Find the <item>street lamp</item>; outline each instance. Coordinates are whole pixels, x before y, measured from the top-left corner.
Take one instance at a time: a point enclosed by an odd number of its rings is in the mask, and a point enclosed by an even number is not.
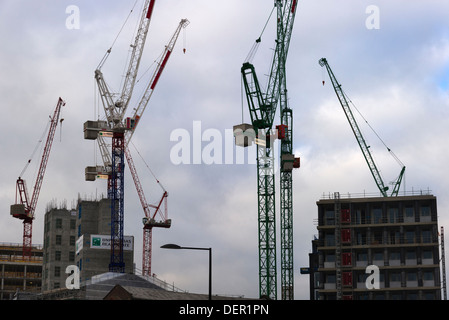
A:
[[[161,247],[161,248],[166,249],[180,249],[199,250],[208,250],[209,252],[209,300],[211,300],[212,294],[212,248],[208,248],[190,247],[184,247],[174,244],[166,244],[162,246]]]

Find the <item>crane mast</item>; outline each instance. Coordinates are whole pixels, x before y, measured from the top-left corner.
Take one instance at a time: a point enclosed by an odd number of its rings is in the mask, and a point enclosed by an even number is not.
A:
[[[61,108],[66,103],[60,98],[59,98],[55,109],[53,115],[50,120],[50,126],[46,142],[42,156],[39,169],[34,186],[32,195],[30,200],[28,193],[25,180],[20,177],[17,179],[16,186],[16,204],[11,205],[11,215],[15,218],[23,220],[23,256],[24,260],[29,260],[31,257],[32,241],[32,223],[34,219],[36,207],[43,181],[56,129],[59,119]]]
[[[271,66],[271,70],[266,91],[262,92],[254,67],[248,60],[242,66],[241,70],[252,126],[256,135],[257,153],[258,209],[259,239],[259,293],[261,297],[277,298],[276,234],[274,159],[272,140],[273,123],[278,103],[280,103],[281,125],[277,126],[278,136],[281,140],[281,266],[281,279],[282,299],[293,299],[293,226],[292,179],[291,172],[293,168],[299,167],[299,158],[295,158],[292,153],[292,111],[288,106],[285,65],[297,6],[297,0],[282,1],[276,0],[275,4],[277,11],[277,36],[275,52]],[[240,127],[235,126],[234,131]]]
[[[388,193],[389,187],[385,185],[367,144],[359,127],[350,107],[347,99],[341,87],[327,61],[327,59],[323,58],[319,60],[320,66],[326,68],[332,83],[333,87],[356,139],[362,152],[377,186],[383,196],[388,197]],[[399,176],[394,184],[393,190],[390,196],[397,196],[399,191],[400,185],[406,168],[400,163],[402,166]],[[388,151],[392,151],[389,148]]]

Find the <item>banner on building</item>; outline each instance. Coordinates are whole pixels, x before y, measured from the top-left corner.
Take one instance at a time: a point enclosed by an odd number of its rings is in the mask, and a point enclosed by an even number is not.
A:
[[[78,254],[83,248],[83,235],[81,235],[76,242],[76,254]]]
[[[93,249],[111,249],[111,236],[109,235],[91,235],[90,244],[90,248]],[[131,236],[124,236],[124,239],[123,250],[132,251],[133,249],[133,237]]]

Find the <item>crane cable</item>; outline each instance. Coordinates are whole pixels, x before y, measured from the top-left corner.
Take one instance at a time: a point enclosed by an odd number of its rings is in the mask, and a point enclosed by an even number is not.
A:
[[[121,33],[123,30],[130,17],[133,12],[138,0],[136,0],[125,21],[119,31],[117,35],[113,41],[109,49],[108,49],[98,65],[97,69],[100,70],[102,66],[103,66],[112,50],[112,49]]]
[[[166,190],[157,178],[154,173],[151,169],[148,164],[140,153],[139,151],[132,141],[129,141],[133,146],[138,154],[141,158],[145,164],[147,168],[150,172],[156,181],[162,189],[165,193],[166,191]]]
[[[343,90],[341,90],[347,99],[358,113],[368,126],[373,132],[385,147],[392,156],[398,163],[401,167],[404,167],[404,165],[394,153],[386,144],[384,141],[374,129],[368,122],[362,114]]]
[[[25,166],[21,172],[19,176],[21,178],[27,169],[39,147],[39,146],[42,142],[49,128],[51,121],[48,121],[48,122],[42,135],[35,147],[30,157]]]
[[[273,8],[269,15],[269,16],[263,27],[261,32],[259,36],[255,41],[246,58],[245,57],[245,62],[250,62],[254,57],[257,52],[259,46],[261,42],[261,39],[270,20],[275,8],[275,6],[273,6]],[[244,91],[243,87],[244,87],[243,83],[243,79],[241,79],[241,96],[242,116],[242,124],[244,121],[244,101],[243,97],[244,95]]]
[[[258,49],[259,45],[261,41],[262,36],[269,22],[274,11],[275,7],[274,6],[263,28],[262,29],[261,33],[257,39],[256,39],[245,60],[245,62],[250,62],[254,57]]]

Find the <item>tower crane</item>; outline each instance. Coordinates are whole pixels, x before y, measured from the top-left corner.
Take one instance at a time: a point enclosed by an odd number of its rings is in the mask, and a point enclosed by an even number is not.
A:
[[[146,0],[143,9],[136,37],[134,43],[126,77],[122,91],[118,99],[114,101],[114,95],[110,90],[104,79],[101,69],[112,49],[108,50],[95,72],[95,76],[107,120],[90,121],[84,122],[84,135],[85,139],[97,140],[103,162],[103,166],[86,167],[86,180],[93,181],[97,178],[104,178],[108,180],[108,197],[111,201],[111,258],[109,266],[109,270],[113,272],[124,272],[125,265],[123,258],[124,202],[124,159],[126,154],[128,162],[132,159],[127,149],[128,144],[142,115],[170,55],[172,48],[169,43],[164,58],[159,64],[158,71],[151,80],[132,117],[125,118],[125,113],[132,95],[143,50],[156,0]],[[106,137],[112,137],[112,147],[110,152],[104,139]],[[185,18],[183,26],[189,23]],[[137,187],[138,191],[143,189]]]
[[[292,110],[288,105],[286,78],[286,62],[298,0],[276,0],[274,4],[277,11],[277,33],[276,46],[266,91],[262,92],[254,65],[247,60],[243,64],[241,71],[252,125],[244,124],[234,126],[234,134],[236,138],[236,144],[244,147],[249,146],[253,142],[245,142],[239,145],[239,136],[248,136],[248,131],[255,134],[257,148],[258,214],[259,240],[259,293],[261,297],[277,298],[276,235],[274,152],[272,143],[273,125],[278,103],[280,107],[280,125],[276,126],[277,136],[281,141],[280,170],[281,180],[280,184],[281,192],[280,202],[281,218],[281,281],[282,299],[287,300],[293,299],[293,213],[292,190],[292,168],[299,168],[299,158],[295,158],[292,152],[293,137],[292,132]],[[260,42],[260,38],[256,40],[256,44]]]
[[[16,197],[15,204],[11,205],[10,210],[12,216],[23,221],[23,260],[30,260],[32,247],[32,223],[35,217],[35,211],[43,181],[44,176],[50,153],[53,140],[58,122],[62,122],[59,119],[61,108],[66,103],[60,98],[59,98],[55,109],[53,115],[50,119],[50,125],[47,138],[33,190],[31,198],[30,199],[25,180],[21,178],[28,165],[32,161],[30,159],[17,180],[16,185]]]
[[[104,164],[104,167],[86,167],[86,180],[93,181],[98,176],[108,178],[108,197],[111,201],[111,256],[109,266],[110,272],[124,272],[125,268],[123,253],[124,225],[124,176],[125,132],[131,129],[124,120],[124,115],[132,95],[151,19],[155,4],[155,0],[145,0],[136,37],[132,47],[132,51],[122,91],[118,99],[114,102],[114,96],[105,81],[101,69],[113,48],[109,49],[95,71],[95,76],[106,117],[106,121],[88,121],[84,123],[84,139],[97,139]],[[112,149],[110,154],[103,136],[112,137]],[[101,130],[105,134],[99,134]]]
[[[326,57],[319,60],[320,66],[326,68],[332,83],[333,87],[342,107],[348,121],[366,161],[378,188],[384,197],[388,197],[389,196],[387,192],[390,189],[385,184],[375,163],[371,153],[354,116],[349,105],[347,98],[328,63]],[[399,191],[403,176],[406,168],[398,158],[394,154],[388,146],[387,149],[401,166],[401,170],[399,176],[393,184],[393,189],[390,196],[397,196]]]

